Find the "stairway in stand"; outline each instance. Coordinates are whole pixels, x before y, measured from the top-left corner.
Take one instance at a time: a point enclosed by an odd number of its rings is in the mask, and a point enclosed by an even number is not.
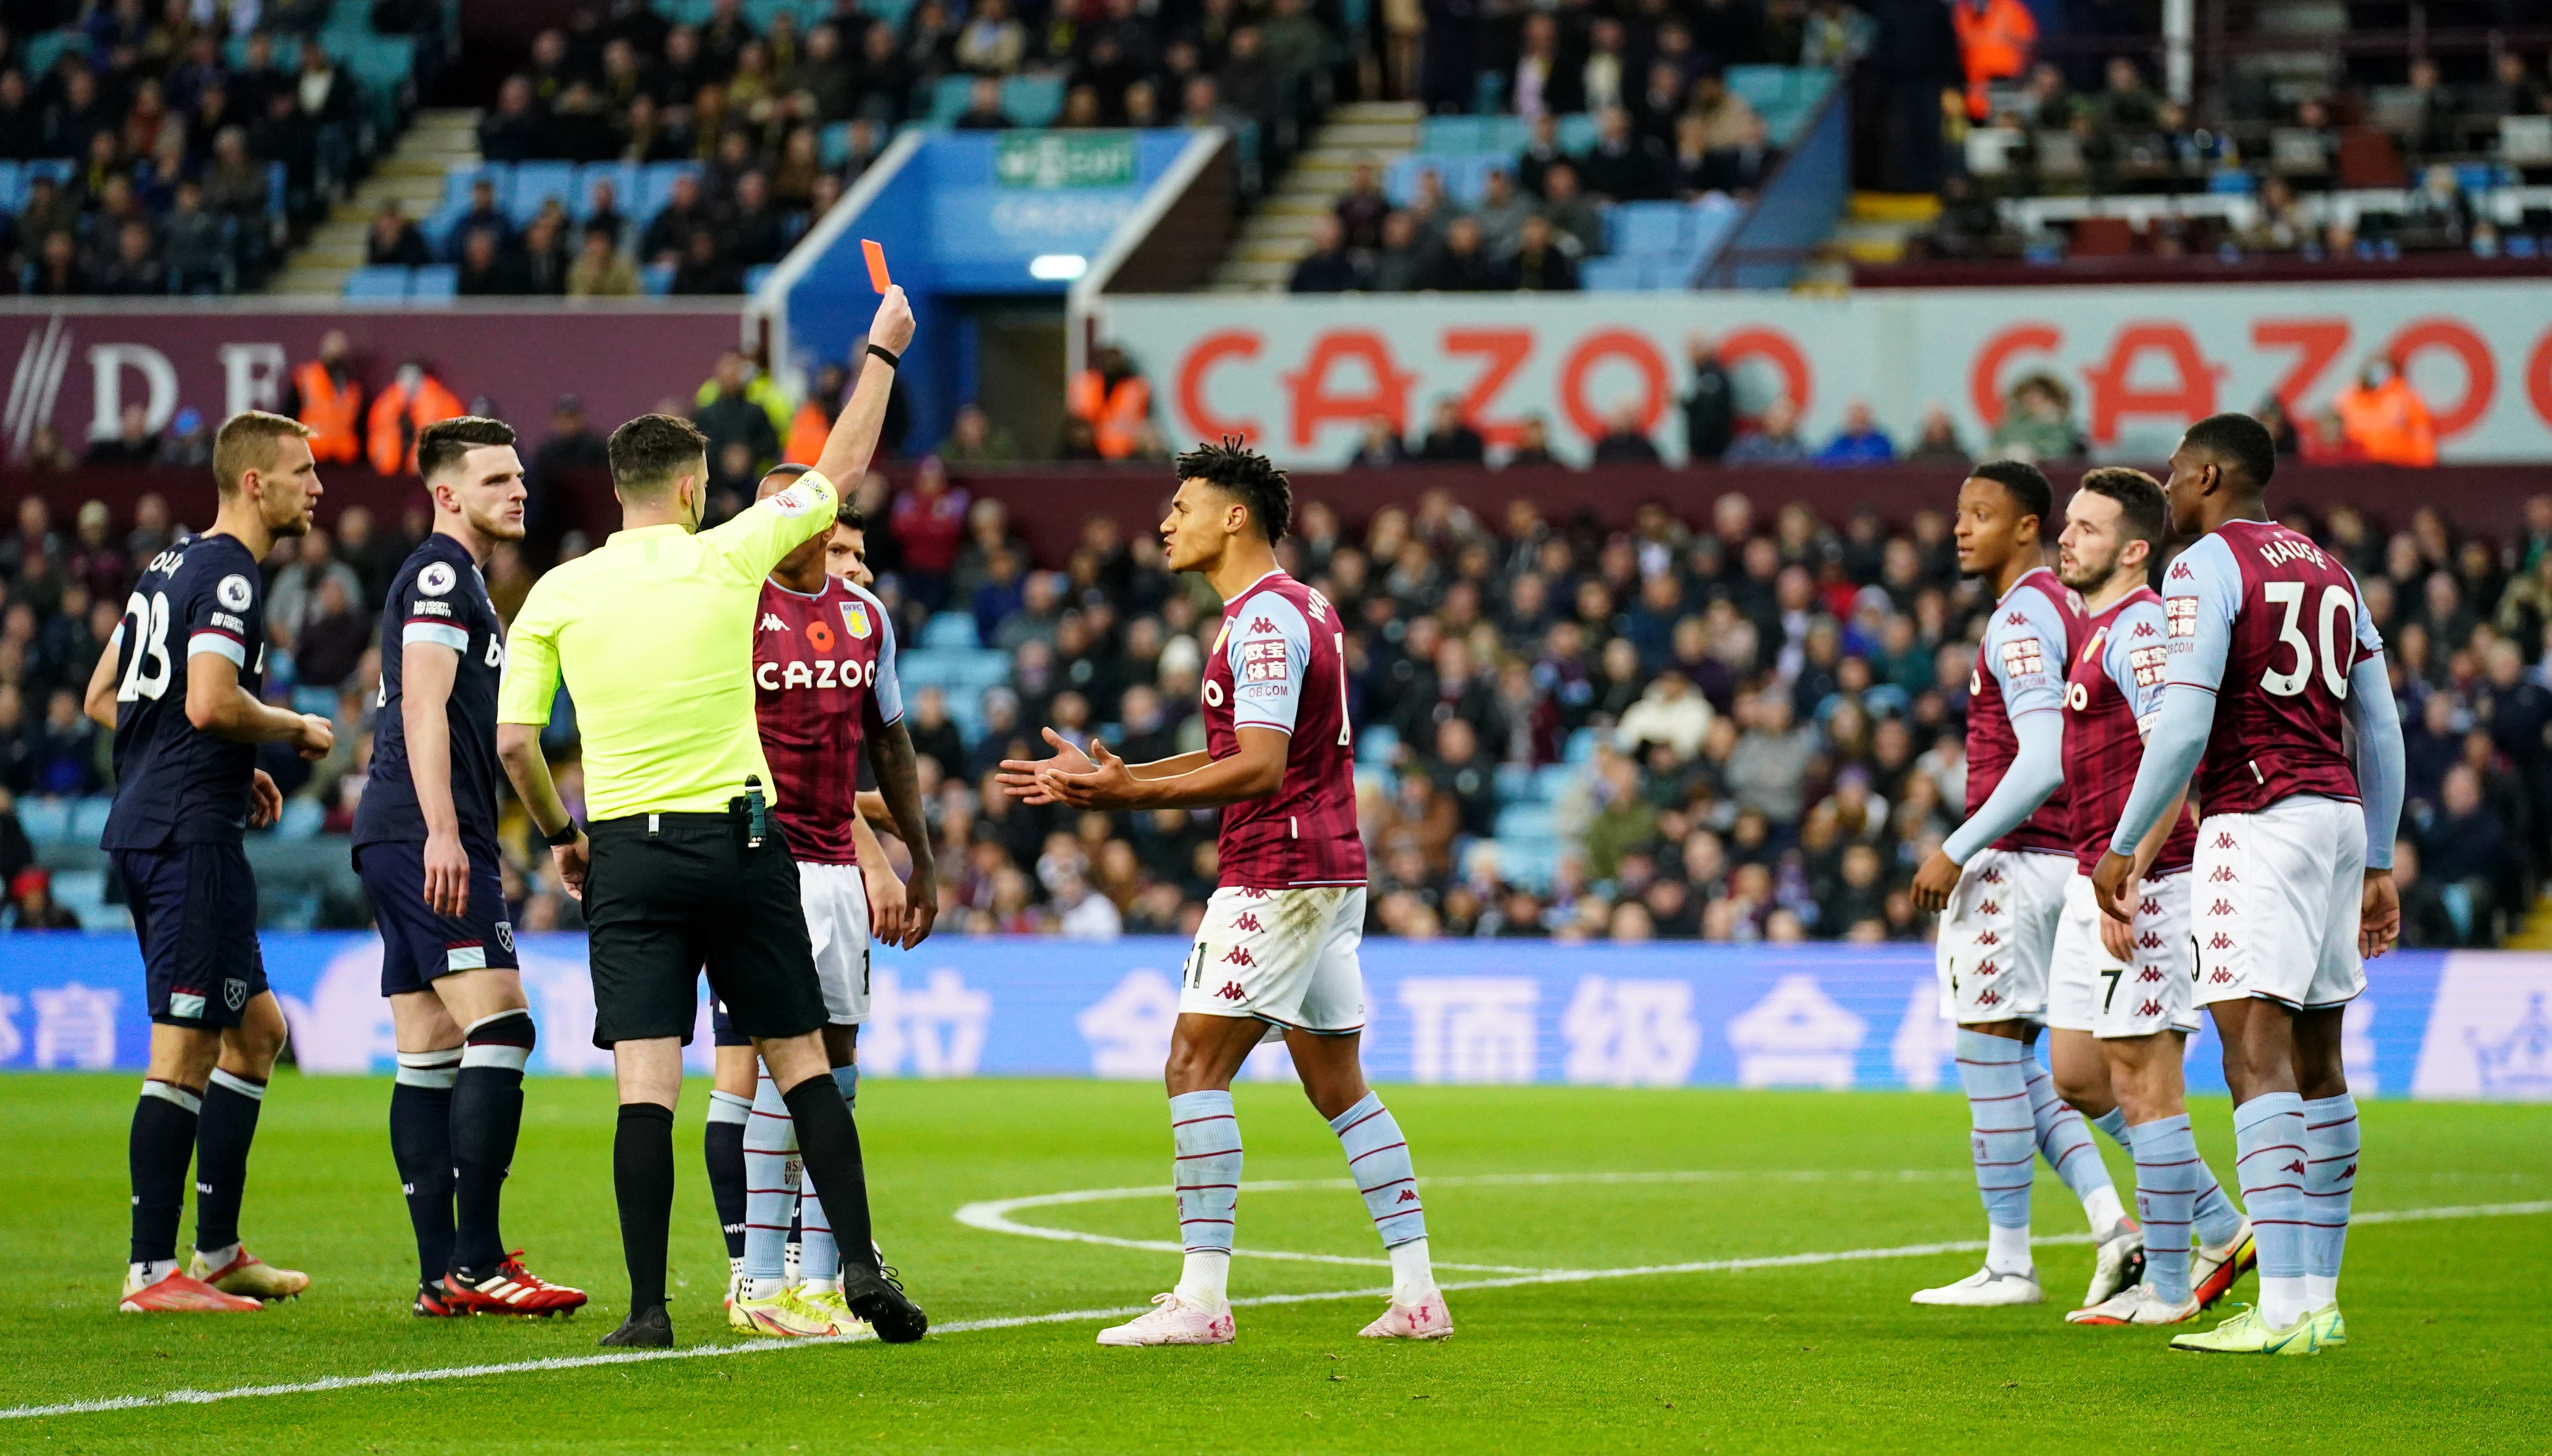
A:
[[[1424,112],[1418,102],[1354,102],[1335,105],[1277,187],[1248,219],[1210,285],[1212,292],[1255,291],[1284,288],[1296,261],[1309,251],[1313,218],[1330,211],[1360,162],[1371,161],[1384,170],[1394,157],[1417,150]]]
[[[328,221],[317,227],[267,285],[266,293],[302,297],[340,297],[348,274],[364,264],[370,221],[385,199],[397,198],[411,221],[421,221],[442,203],[449,169],[479,160],[476,130],[480,115],[477,110],[456,108],[421,110],[396,148],[361,185],[353,198],[336,204]]]

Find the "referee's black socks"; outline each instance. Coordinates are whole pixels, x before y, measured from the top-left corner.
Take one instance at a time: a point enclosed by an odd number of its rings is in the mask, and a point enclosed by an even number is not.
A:
[[[631,1292],[631,1315],[665,1304],[669,1230],[675,1187],[675,1163],[672,1134],[674,1115],[672,1108],[649,1102],[620,1104],[614,1146],[615,1193]]]
[[[794,1121],[805,1176],[813,1181],[846,1268],[876,1269],[863,1158],[855,1122],[832,1076],[820,1074],[806,1078],[783,1094]]]

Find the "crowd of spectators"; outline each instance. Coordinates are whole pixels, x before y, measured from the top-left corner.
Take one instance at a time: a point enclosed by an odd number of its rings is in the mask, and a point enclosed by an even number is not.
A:
[[[1372,854],[1375,933],[1618,939],[1922,939],[1929,929],[1904,892],[1913,868],[1963,812],[1965,692],[1983,604],[1959,576],[1944,508],[1834,520],[1725,492],[1695,521],[1649,500],[1622,530],[1513,502],[1493,526],[1434,489],[1351,528],[1328,499],[1305,499],[1279,559],[1338,604],[1362,766],[1360,821]],[[1220,606],[1198,582],[1165,572],[1156,538],[1094,515],[1057,565],[1037,566],[996,496],[968,494],[931,459],[900,490],[876,474],[859,485],[878,583],[915,660],[932,613],[971,615],[978,643],[1009,655],[1007,677],[964,706],[918,667],[906,700],[940,860],[947,931],[1184,932],[1215,880],[1211,813],[1109,817],[1022,806],[989,789],[993,765],[1031,752],[1038,727],[1109,735],[1133,760],[1201,747],[1200,654]],[[2384,528],[2354,508],[2292,518],[2357,571],[2403,701],[2410,791],[2400,859],[2407,929],[2417,944],[2492,944],[2523,915],[2552,837],[2552,496],[2530,503],[2525,534],[2499,544],[2460,536],[2438,508],[2421,507]],[[23,497],[0,549],[0,789],[15,797],[80,797],[109,786],[106,738],[79,714],[79,694],[140,566],[184,527],[163,496],[146,494],[129,521],[90,501],[63,530],[42,496]],[[394,522],[351,505],[268,561],[269,691],[340,718],[339,749],[314,765],[276,754],[268,770],[333,832],[345,832],[364,782],[377,676],[376,601],[427,522],[420,503]],[[516,833],[506,874],[518,925],[575,924],[545,859]],[[1560,853],[1547,873],[1500,865],[1500,810],[1526,798],[1547,805]],[[596,441],[567,412],[533,454],[535,477],[590,464]],[[500,614],[520,604],[536,564],[506,546],[486,573]],[[580,792],[571,727],[551,740],[570,801]]]
[[[2077,89],[2061,66],[2041,60],[1992,90],[1991,117],[1967,142],[1968,168],[1944,183],[1942,216],[1921,246],[1935,257],[2018,256],[2036,242],[1992,197],[2128,192],[2212,193],[2209,204],[2164,213],[2138,228],[2111,217],[2074,224],[2059,242],[2074,256],[2390,258],[2420,252],[2532,255],[2546,244],[2552,218],[2495,216],[2486,194],[2511,174],[2540,176],[2552,163],[2552,59],[2502,48],[2455,83],[2439,59],[2421,54],[2406,61],[2407,81],[2373,85],[2348,76],[2292,96],[2245,88],[2226,98],[2227,115],[2204,118],[2157,89],[2151,68],[2130,55],[2108,57],[2096,86]],[[2369,190],[2401,191],[2404,201],[2362,204],[2347,194]]]
[[[275,265],[293,227],[314,218],[350,184],[375,143],[356,79],[316,44],[299,46],[296,64],[277,62],[276,27],[304,23],[309,5],[269,7],[265,29],[247,36],[235,65],[226,47],[234,26],[259,25],[258,8],[123,1],[84,8],[73,39],[44,70],[31,72],[28,37],[0,29],[0,161],[52,163],[29,171],[13,215],[0,217],[0,290],[41,295],[213,293],[253,288]],[[281,164],[282,195],[275,195],[269,171]]]
[[[636,293],[635,263],[674,266],[674,293],[738,292],[743,269],[775,260],[875,159],[901,124],[930,118],[941,81],[966,81],[967,106],[940,120],[959,130],[996,131],[1018,124],[1005,100],[1005,80],[1034,76],[1060,89],[1054,127],[1229,127],[1247,138],[1252,175],[1282,163],[1298,144],[1301,125],[1326,99],[1343,52],[1334,29],[1312,15],[1305,0],[1175,0],[1151,8],[1130,0],[1013,7],[1009,0],[920,0],[893,22],[840,0],[810,25],[784,8],[758,29],[737,0],[721,0],[702,24],[675,24],[638,0],[538,35],[525,70],[504,80],[478,134],[489,160],[699,161],[701,172],[653,217],[624,216],[615,197],[580,223],[558,209],[517,232],[493,206],[454,230],[447,260],[463,265],[462,292]],[[394,218],[379,236],[406,253],[373,261],[410,261]]]

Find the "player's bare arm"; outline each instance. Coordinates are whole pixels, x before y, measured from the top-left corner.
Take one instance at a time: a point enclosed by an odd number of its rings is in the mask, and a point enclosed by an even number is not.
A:
[[[832,428],[813,468],[845,495],[867,472],[880,437],[896,373],[895,365],[871,353],[863,357],[854,388]],[[914,319],[903,287],[893,284],[881,298],[868,332],[869,345],[901,357],[914,333]]]
[[[863,712],[872,719],[863,737],[880,792],[910,857],[910,875],[905,886],[906,901],[900,944],[906,950],[918,945],[933,929],[938,905],[935,864],[919,791],[916,757],[904,722],[876,723],[877,699],[873,693],[864,704]]]
[[[898,877],[878,835],[864,815],[855,815],[849,828],[871,911],[873,938],[883,944],[901,944],[908,894],[904,882]]]
[[[317,760],[333,747],[334,727],[327,718],[267,706],[240,685],[237,665],[217,653],[195,653],[188,659],[185,711],[189,723],[197,729],[238,743],[289,743],[304,759]]]
[[[496,732],[497,753],[517,795],[545,839],[568,829],[573,819],[558,791],[539,744],[539,728],[533,725],[499,722]],[[572,896],[582,899],[590,847],[581,825],[572,840],[554,848],[562,883]]]
[[[401,714],[413,789],[428,832],[423,852],[425,901],[439,914],[458,916],[467,909],[470,865],[460,840],[460,830],[450,782],[450,740],[446,706],[459,669],[459,655],[441,643],[411,642],[402,648]]]
[[[117,726],[116,684],[120,664],[120,652],[112,645],[102,651],[84,694],[82,711],[91,719],[111,731]]]

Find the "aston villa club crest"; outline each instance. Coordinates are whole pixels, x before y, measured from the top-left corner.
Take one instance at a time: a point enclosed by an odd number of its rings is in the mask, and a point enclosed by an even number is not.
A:
[[[840,610],[847,630],[853,638],[865,640],[872,635],[872,623],[867,604],[863,601],[854,600],[840,604]]]

